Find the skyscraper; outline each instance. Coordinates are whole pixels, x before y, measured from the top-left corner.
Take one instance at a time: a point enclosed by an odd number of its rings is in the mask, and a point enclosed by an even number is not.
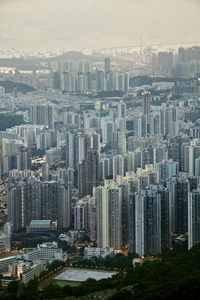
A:
[[[99,92],[104,91],[105,87],[105,75],[103,71],[98,71],[97,74],[97,89]]]
[[[18,185],[14,185],[16,186],[8,187],[7,200],[8,217],[8,221],[13,223],[13,231],[17,231],[22,228],[22,217],[21,202],[22,198],[21,193],[21,187]]]
[[[151,96],[150,98],[151,93],[147,91],[146,91],[141,95],[143,96],[142,103],[142,109],[143,115],[147,116],[147,121],[149,121],[150,108]]]
[[[120,102],[117,106],[118,110],[118,118],[125,118],[126,116],[126,105],[123,100],[120,100]]]
[[[171,234],[172,224],[172,214],[171,209],[172,211],[171,205],[172,207],[171,198],[171,191],[170,191],[166,188],[165,188],[161,185],[153,185],[149,187],[160,195],[161,199],[161,242],[162,248],[168,248],[168,250],[171,246],[172,240]]]
[[[53,89],[60,89],[60,76],[58,72],[54,72],[52,75],[52,81]]]
[[[164,159],[158,163],[156,163],[156,169],[159,173],[159,180],[165,180],[169,178],[174,175],[178,175],[179,171],[179,164],[178,162],[174,162],[173,159]]]
[[[99,183],[99,158],[98,151],[92,148],[88,151],[87,160],[87,194],[92,196],[93,194],[93,187],[97,187]]]
[[[93,133],[92,137],[91,138],[92,148],[93,148],[98,151],[99,157],[100,155],[100,134],[96,133]]]
[[[112,152],[113,156],[118,154],[121,155],[125,154],[126,152],[126,136],[124,132],[123,132],[118,131],[113,133],[113,143]]]
[[[42,181],[48,181],[49,179],[49,167],[48,163],[46,163],[42,165]]]
[[[200,157],[199,157],[195,159],[195,176],[200,176]]]
[[[102,135],[103,143],[112,143],[113,141],[114,124],[113,122],[106,118],[104,119],[102,119],[101,128],[102,126]]]
[[[129,226],[130,234],[130,251],[133,251],[137,253],[141,256],[150,254],[154,255],[161,252],[161,196],[157,193],[149,189],[147,190],[144,189],[132,195],[130,199],[130,228]]]
[[[86,207],[85,203],[81,202],[81,200],[80,199],[74,207],[74,229],[77,230],[83,230],[83,229],[87,230],[87,218]]]
[[[86,178],[86,164],[84,160],[78,163],[78,195],[79,199],[83,198],[87,193]]]
[[[78,161],[78,150],[77,133],[75,132],[67,132],[66,137],[66,168],[70,167],[71,168],[76,169],[76,168]]]
[[[113,181],[105,180],[105,187],[98,187],[96,193],[97,191],[97,237],[98,247],[104,248],[105,247],[112,247],[118,250],[122,249],[122,189],[116,185],[115,185]]]
[[[119,175],[124,176],[126,171],[127,171],[127,157],[124,155],[116,155],[114,156],[113,157],[113,179],[116,180],[118,174]]]
[[[35,106],[31,106],[30,111],[31,124],[41,125],[45,125],[49,127],[50,129],[54,129],[54,107],[50,105],[39,105]]]
[[[168,180],[167,181],[167,187],[170,191],[171,189],[172,197],[172,232],[176,234],[183,234],[187,232],[188,228],[188,194],[190,190],[190,181],[180,176],[173,176]]]
[[[200,191],[198,190],[193,190],[193,191],[189,193],[188,202],[188,249],[189,249],[199,242],[200,242]]]
[[[195,165],[196,161],[195,160],[200,157],[200,146],[192,145],[187,145],[185,146],[184,147],[184,158],[183,156],[184,162],[184,171],[186,172],[190,172],[191,175],[194,175],[195,173]]]
[[[125,74],[124,77],[124,90],[126,93],[129,89],[129,74]]]
[[[8,187],[8,221],[13,223],[13,231],[16,231],[20,229],[25,227],[30,224],[31,220],[47,220],[58,221],[58,228],[65,228],[70,226],[71,209],[70,198],[70,185],[67,189],[63,184],[61,184],[55,181],[47,181],[43,182],[35,180],[35,177],[29,175],[30,171],[25,173],[21,171],[16,178],[11,178]]]
[[[105,58],[105,73],[109,72],[110,70],[110,58],[106,57],[108,58]]]

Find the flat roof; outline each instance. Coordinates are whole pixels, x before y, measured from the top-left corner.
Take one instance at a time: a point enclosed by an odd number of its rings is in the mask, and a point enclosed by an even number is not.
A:
[[[94,279],[98,281],[98,280],[110,278],[114,275],[116,275],[116,273],[100,271],[81,270],[80,269],[76,270],[69,269],[60,274],[54,278],[55,280],[72,281],[77,282],[81,282],[85,281],[90,278]]]
[[[32,220],[30,223],[30,225],[37,225],[44,224],[42,225],[47,224],[49,225],[51,222],[51,220]]]
[[[16,259],[16,256],[9,256],[11,257],[7,257],[0,259],[0,263],[1,262],[12,259]]]

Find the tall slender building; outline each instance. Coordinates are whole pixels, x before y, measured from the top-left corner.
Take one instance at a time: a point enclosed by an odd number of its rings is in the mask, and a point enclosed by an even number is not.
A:
[[[30,111],[31,122],[32,124],[41,125],[45,125],[49,127],[50,129],[54,129],[54,107],[50,105],[39,105],[35,106],[31,106]]]
[[[126,93],[129,89],[129,74],[125,74],[124,77],[124,90]]]
[[[200,176],[200,157],[199,157],[195,159],[195,176]]]
[[[150,98],[151,93],[147,91],[143,92],[145,93],[142,93],[143,98],[142,101],[142,109],[143,115],[147,116],[147,121],[149,121],[150,108],[151,96]]]
[[[126,134],[123,132],[118,131],[113,133],[113,139],[112,152],[113,156],[116,155],[122,155],[126,153]]]
[[[74,207],[74,229],[77,230],[87,230],[87,215],[86,204],[80,200],[79,200],[75,206]]]
[[[129,240],[129,201],[131,185],[130,182],[126,181],[128,182],[122,182],[119,186],[122,190],[122,239],[123,245],[124,245],[128,244]],[[118,179],[122,179],[122,177]]]
[[[88,151],[87,160],[87,194],[92,196],[93,194],[93,187],[97,187],[99,184],[99,158],[98,151],[92,148]]]
[[[96,133],[93,133],[91,140],[92,140],[92,148],[93,148],[98,151],[99,157],[100,155],[100,134]]]
[[[118,175],[125,176],[125,172],[127,171],[127,157],[124,155],[116,155],[114,156],[113,157],[113,179],[116,180],[117,176]]]
[[[108,58],[105,58],[105,73],[109,72],[110,70],[110,58],[106,57]]]
[[[129,235],[130,237],[130,251],[135,252],[141,256],[150,254],[154,255],[161,252],[161,195],[149,189],[148,190],[144,189],[139,191],[139,193],[135,193],[130,196],[130,207],[129,211],[130,215]]]
[[[113,141],[114,124],[114,122],[109,120],[105,118],[104,120],[102,117],[101,129],[102,127],[102,135],[103,143],[112,143]]]
[[[52,81],[53,89],[60,89],[60,76],[58,72],[54,72],[52,75]]]
[[[172,226],[172,222],[171,203],[171,192],[167,189],[163,187],[161,187],[159,191],[159,193],[161,197],[161,240],[162,248],[169,248],[171,247],[172,239],[171,234]]]
[[[22,228],[22,209],[21,211],[22,203],[22,198],[21,187],[18,183],[18,185],[13,185],[12,187],[8,187],[7,199],[8,221],[13,223],[13,231],[17,231]]]
[[[120,102],[117,106],[118,116],[118,118],[126,118],[126,105],[123,100],[120,100]]]
[[[187,232],[188,228],[188,194],[190,190],[190,183],[189,178],[187,179],[180,176],[172,176],[171,178],[166,181],[167,188],[171,191],[172,195],[172,232],[176,234],[183,234]]]
[[[188,249],[192,248],[194,245],[200,242],[200,191],[198,190],[193,190],[193,191],[189,193],[188,202]]]
[[[173,159],[163,159],[163,160],[157,163],[156,164],[156,170],[158,171],[159,175],[159,180],[165,180],[169,178],[174,175],[178,175],[179,171],[179,164],[178,162],[174,162]]]
[[[49,167],[48,163],[46,163],[42,165],[42,181],[48,181],[49,179]]]
[[[66,137],[66,168],[71,167],[69,168],[77,169],[78,161],[78,144],[77,133],[71,132],[67,132]]]
[[[97,239],[98,247],[104,248],[105,247],[112,247],[118,250],[122,250],[122,189],[111,180],[105,180],[105,186],[103,187],[99,186],[96,191],[97,197]]]
[[[83,161],[78,163],[78,198],[80,199],[87,195],[86,176],[86,163],[84,159]]]

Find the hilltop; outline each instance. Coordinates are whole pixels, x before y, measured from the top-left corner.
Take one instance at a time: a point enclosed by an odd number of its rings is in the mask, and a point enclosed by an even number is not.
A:
[[[17,87],[17,91],[22,93],[24,94],[35,91],[35,87],[34,89],[33,87],[23,83],[14,82],[7,80],[5,81],[0,81],[0,86],[3,86],[5,89],[5,93],[12,93],[15,87],[16,89]]]

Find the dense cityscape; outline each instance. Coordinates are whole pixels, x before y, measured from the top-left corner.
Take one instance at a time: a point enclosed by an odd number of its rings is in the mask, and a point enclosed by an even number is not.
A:
[[[200,283],[199,269],[200,213],[200,43],[143,43],[141,32],[140,43],[131,46],[103,47],[93,49],[90,55],[83,51],[67,50],[39,52],[17,51],[14,46],[8,51],[0,48],[0,299],[71,299],[193,299],[199,299]]]

